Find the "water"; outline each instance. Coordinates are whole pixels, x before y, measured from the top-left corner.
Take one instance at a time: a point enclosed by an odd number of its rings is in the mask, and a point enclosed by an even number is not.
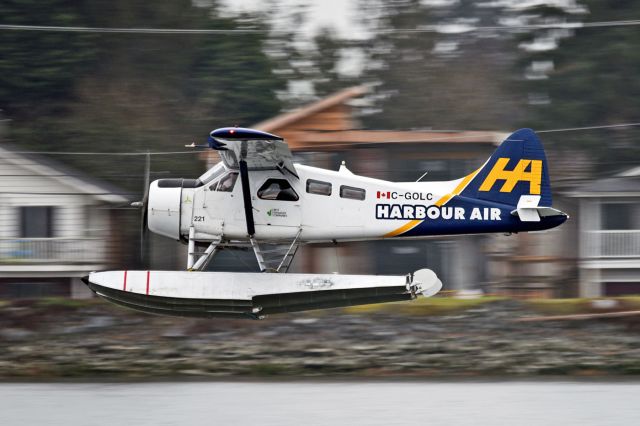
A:
[[[450,383],[418,382],[247,382],[163,383],[71,384],[0,384],[0,425],[31,425],[66,426],[123,425],[127,426],[150,425],[259,425],[263,426],[316,425],[493,425],[543,426],[640,425],[640,383],[562,382],[462,382]]]

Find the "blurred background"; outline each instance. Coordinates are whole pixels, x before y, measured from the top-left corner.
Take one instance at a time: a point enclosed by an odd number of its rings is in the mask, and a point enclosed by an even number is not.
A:
[[[571,221],[556,230],[536,235],[451,237],[418,242],[379,241],[334,248],[307,248],[296,261],[296,271],[398,274],[428,265],[442,277],[447,290],[480,290],[486,293],[538,297],[590,297],[640,293],[639,131],[637,113],[640,102],[638,26],[619,24],[640,13],[633,1],[381,1],[174,1],[160,3],[49,0],[35,3],[26,1],[4,1],[0,7],[0,98],[1,118],[0,297],[88,296],[78,278],[93,269],[147,267],[180,268],[186,255],[180,245],[151,236],[141,247],[138,215],[128,204],[142,196],[146,160],[150,161],[151,177],[197,177],[218,160],[216,155],[185,151],[185,143],[202,143],[210,129],[231,125],[254,127],[284,136],[299,162],[335,169],[343,159],[355,173],[397,181],[413,181],[426,172],[429,180],[455,179],[480,166],[507,134],[521,126],[539,130],[549,156],[556,205],[571,215]],[[223,255],[212,264],[215,269],[255,269],[252,256]],[[212,33],[166,32],[162,29],[210,29]],[[66,27],[57,30],[17,25]],[[105,28],[120,28],[128,32],[105,32]]]
[[[105,377],[318,376],[324,375],[417,377],[485,375],[636,375],[640,373],[638,327],[640,280],[640,26],[640,3],[630,0],[392,0],[178,0],[158,2],[119,0],[2,0],[0,6],[0,297],[4,300],[0,316],[0,376],[7,378]],[[479,167],[509,132],[524,126],[539,131],[549,159],[555,207],[571,214],[567,224],[545,233],[445,237],[419,241],[386,241],[301,249],[293,271],[380,274],[403,274],[426,266],[437,272],[444,284],[444,297],[421,302],[275,317],[263,322],[167,319],[124,311],[94,299],[79,278],[93,270],[132,268],[183,269],[187,253],[182,245],[153,235],[141,239],[139,211],[128,206],[142,195],[146,161],[152,178],[197,177],[218,160],[215,153],[187,151],[184,144],[204,142],[210,129],[233,125],[252,127],[284,136],[299,163],[337,169],[343,159],[355,174],[401,181],[454,179]],[[252,253],[223,252],[210,265],[211,270],[256,270]]]

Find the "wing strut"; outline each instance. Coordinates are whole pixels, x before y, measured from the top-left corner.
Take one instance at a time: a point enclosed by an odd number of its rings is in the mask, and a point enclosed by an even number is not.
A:
[[[250,241],[260,268],[261,272],[288,272],[290,266],[295,256],[300,245],[299,239],[303,229],[299,229],[298,232],[290,245],[266,243],[266,246],[271,248],[265,249],[255,238],[250,238]]]

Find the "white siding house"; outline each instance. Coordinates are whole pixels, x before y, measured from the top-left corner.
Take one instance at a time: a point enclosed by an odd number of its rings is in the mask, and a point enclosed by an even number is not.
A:
[[[580,186],[569,195],[579,200],[579,257],[578,261],[579,275],[579,294],[583,297],[595,297],[605,295],[640,294],[640,167],[610,178],[597,180]]]
[[[489,261],[490,292],[497,294],[521,297],[540,298],[576,296],[575,269],[577,240],[576,235],[576,208],[571,199],[557,195],[553,198],[553,206],[570,215],[569,221],[556,228],[540,232],[527,232],[509,235],[494,234],[490,236],[486,249]]]
[[[79,297],[85,293],[85,287],[78,279],[89,271],[103,269],[109,265],[110,257],[109,245],[112,240],[112,214],[106,207],[127,203],[127,198],[111,187],[80,175],[41,158],[20,154],[4,146],[0,146],[0,297],[12,297],[48,295],[70,295]]]

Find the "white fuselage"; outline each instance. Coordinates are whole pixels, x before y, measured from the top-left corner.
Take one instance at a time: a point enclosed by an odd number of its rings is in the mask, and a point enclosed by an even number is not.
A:
[[[427,215],[425,209],[451,194],[463,179],[443,182],[411,182],[397,183],[355,175],[342,166],[340,172],[296,164],[297,178],[290,174],[272,170],[251,172],[250,185],[256,238],[263,240],[273,240],[293,238],[302,228],[301,241],[340,241],[384,238],[400,228],[411,223],[414,219],[405,219],[407,206],[418,206],[418,211],[413,212],[415,217],[420,218]],[[222,235],[224,240],[240,240],[248,238],[240,179],[236,179],[231,191],[219,191],[215,188],[229,174],[237,172],[225,169],[220,163],[216,177],[195,188],[158,188],[156,182],[152,184],[150,198],[149,225],[152,231],[177,239],[187,237],[193,225],[196,240],[208,241]],[[273,199],[274,194],[259,193],[272,180],[288,182],[298,199],[293,201],[290,191],[287,198]],[[453,217],[459,213],[452,209],[442,212]],[[401,205],[405,210],[400,217],[395,206]],[[176,227],[179,214],[179,235]],[[380,207],[381,203],[390,207]]]

